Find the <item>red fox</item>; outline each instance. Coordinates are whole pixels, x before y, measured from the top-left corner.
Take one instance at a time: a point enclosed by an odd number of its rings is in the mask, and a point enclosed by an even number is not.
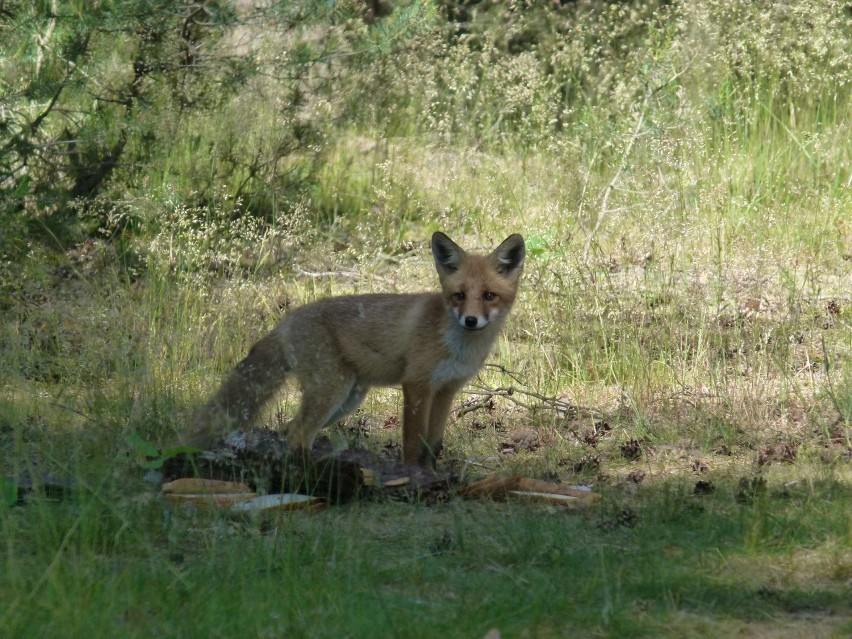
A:
[[[190,443],[204,448],[231,428],[247,426],[290,374],[298,380],[302,396],[298,414],[286,424],[286,433],[292,448],[310,448],[317,433],[324,427],[340,420],[359,406],[370,387],[401,385],[404,399],[403,434],[403,461],[422,466],[433,465],[442,447],[445,425],[454,395],[480,370],[515,300],[525,257],[523,236],[513,233],[489,255],[469,254],[441,232],[432,235],[431,248],[442,292],[414,294],[376,294],[341,296],[319,300],[288,312],[275,328],[255,344],[197,416],[188,437]]]

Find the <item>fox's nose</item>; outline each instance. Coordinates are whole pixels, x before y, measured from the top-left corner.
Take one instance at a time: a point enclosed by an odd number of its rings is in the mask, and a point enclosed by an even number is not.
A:
[[[475,316],[466,316],[464,320],[465,324],[465,326],[469,328],[473,328],[477,326],[478,322],[478,318]]]

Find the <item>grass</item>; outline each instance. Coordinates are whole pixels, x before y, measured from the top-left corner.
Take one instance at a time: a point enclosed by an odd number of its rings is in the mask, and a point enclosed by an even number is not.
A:
[[[669,262],[644,264],[583,263],[574,256],[582,244],[543,240],[531,254],[517,310],[491,361],[511,371],[489,366],[469,389],[480,395],[497,392],[493,409],[470,412],[450,425],[443,464],[471,476],[517,473],[592,485],[603,498],[585,513],[513,503],[454,501],[445,504],[357,503],[316,513],[237,522],[223,514],[171,509],[145,484],[128,436],[166,444],[224,371],[286,306],[345,290],[410,290],[430,287],[431,276],[423,244],[397,257],[358,260],[308,245],[282,276],[264,272],[194,283],[149,269],[144,279],[131,284],[106,264],[90,275],[44,274],[23,284],[30,289],[5,324],[3,462],[14,473],[74,478],[74,493],[59,500],[36,493],[24,506],[2,506],[2,622],[10,636],[383,636],[483,636],[494,627],[504,636],[701,636],[735,633],[759,636],[841,636],[850,631],[850,516],[848,308],[829,313],[826,299],[811,301],[800,283],[768,308],[737,306],[737,283],[712,273],[735,271],[727,258],[702,265],[711,274],[698,294],[695,273],[676,273]],[[399,439],[398,429],[383,424],[400,409],[396,390],[376,391],[361,410],[367,421],[352,420],[329,434],[341,445],[364,445],[376,451]],[[635,439],[641,449],[637,460],[624,459],[621,446]],[[563,415],[546,399],[558,399],[577,408]],[[294,398],[284,393],[277,409],[292,411]],[[694,494],[698,480],[712,484],[711,494]],[[792,460],[778,447],[796,445]],[[316,278],[318,270],[342,275]]]
[[[560,636],[571,633],[610,636],[689,636],[712,631],[762,627],[767,636],[828,636],[848,630],[849,549],[842,540],[848,530],[849,494],[830,476],[790,490],[785,496],[766,494],[749,505],[735,502],[732,486],[722,485],[715,496],[693,497],[681,480],[655,482],[630,499],[635,519],[624,524],[622,495],[607,490],[601,508],[584,514],[512,504],[456,502],[430,507],[396,503],[356,504],[311,515],[296,514],[270,520],[238,522],[211,513],[164,512],[159,500],[85,489],[78,498],[62,504],[35,503],[5,514],[6,559],[17,568],[8,577],[3,624],[13,636],[189,636],[482,636],[494,626],[507,636]]]
[[[263,101],[272,84],[187,127],[162,162],[116,197],[92,203],[134,227],[119,239],[94,233],[81,243],[58,246],[59,239],[5,238],[0,274],[0,477],[59,478],[74,484],[60,497],[36,489],[22,505],[14,503],[12,481],[0,483],[0,625],[10,637],[191,636],[485,637],[627,636],[841,637],[852,633],[852,448],[852,300],[849,296],[852,243],[848,74],[841,18],[817,2],[801,3],[819,53],[788,67],[788,54],[809,39],[781,30],[748,3],[705,2],[629,14],[629,6],[581,4],[567,23],[550,14],[558,41],[540,40],[551,75],[523,40],[534,20],[514,13],[506,32],[471,18],[471,35],[448,47],[440,32],[399,53],[392,64],[356,69],[345,86],[384,89],[374,100],[352,87],[354,115],[325,132],[321,153],[268,164],[284,176],[315,160],[303,194],[276,209],[268,191],[259,217],[215,171],[202,201],[187,198],[210,167],[188,142],[213,152],[228,138],[256,140],[277,116]],[[602,499],[582,513],[549,506],[454,499],[440,504],[363,501],[322,511],[248,520],[169,507],[144,477],[138,442],[169,445],[222,376],[287,309],[333,293],[432,290],[436,283],[425,239],[439,228],[467,247],[490,248],[511,232],[523,232],[529,249],[520,298],[488,365],[457,400],[490,400],[492,405],[451,418],[442,465],[469,477],[516,474],[592,486]],[[357,416],[326,433],[338,444],[382,451],[399,441],[399,392],[373,391]],[[296,394],[287,390],[261,421],[272,428],[295,408]],[[750,81],[748,62],[761,68],[765,82]],[[559,76],[572,97],[567,107],[553,78]],[[504,35],[520,53],[501,50]],[[658,89],[643,103],[647,83]]]

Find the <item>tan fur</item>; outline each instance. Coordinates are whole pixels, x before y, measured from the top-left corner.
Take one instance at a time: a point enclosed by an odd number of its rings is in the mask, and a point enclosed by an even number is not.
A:
[[[433,234],[432,249],[441,284],[441,292],[408,295],[386,294],[343,296],[320,300],[289,312],[273,330],[255,344],[197,416],[187,441],[205,447],[230,429],[248,426],[289,373],[298,379],[303,399],[298,413],[287,425],[287,436],[294,447],[310,447],[318,431],[356,409],[371,386],[402,386],[404,399],[403,458],[408,463],[427,465],[439,453],[451,402],[461,387],[480,370],[513,304],[524,262],[524,244],[521,235],[511,235],[489,256],[467,254],[441,232]]]

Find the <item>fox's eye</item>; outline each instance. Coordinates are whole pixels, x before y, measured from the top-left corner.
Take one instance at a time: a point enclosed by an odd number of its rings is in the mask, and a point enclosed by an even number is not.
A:
[[[483,299],[486,301],[492,301],[497,298],[496,294],[492,292],[485,292],[483,295]]]
[[[465,298],[465,293],[463,292],[457,292],[453,294],[453,299],[457,301],[463,301]]]

